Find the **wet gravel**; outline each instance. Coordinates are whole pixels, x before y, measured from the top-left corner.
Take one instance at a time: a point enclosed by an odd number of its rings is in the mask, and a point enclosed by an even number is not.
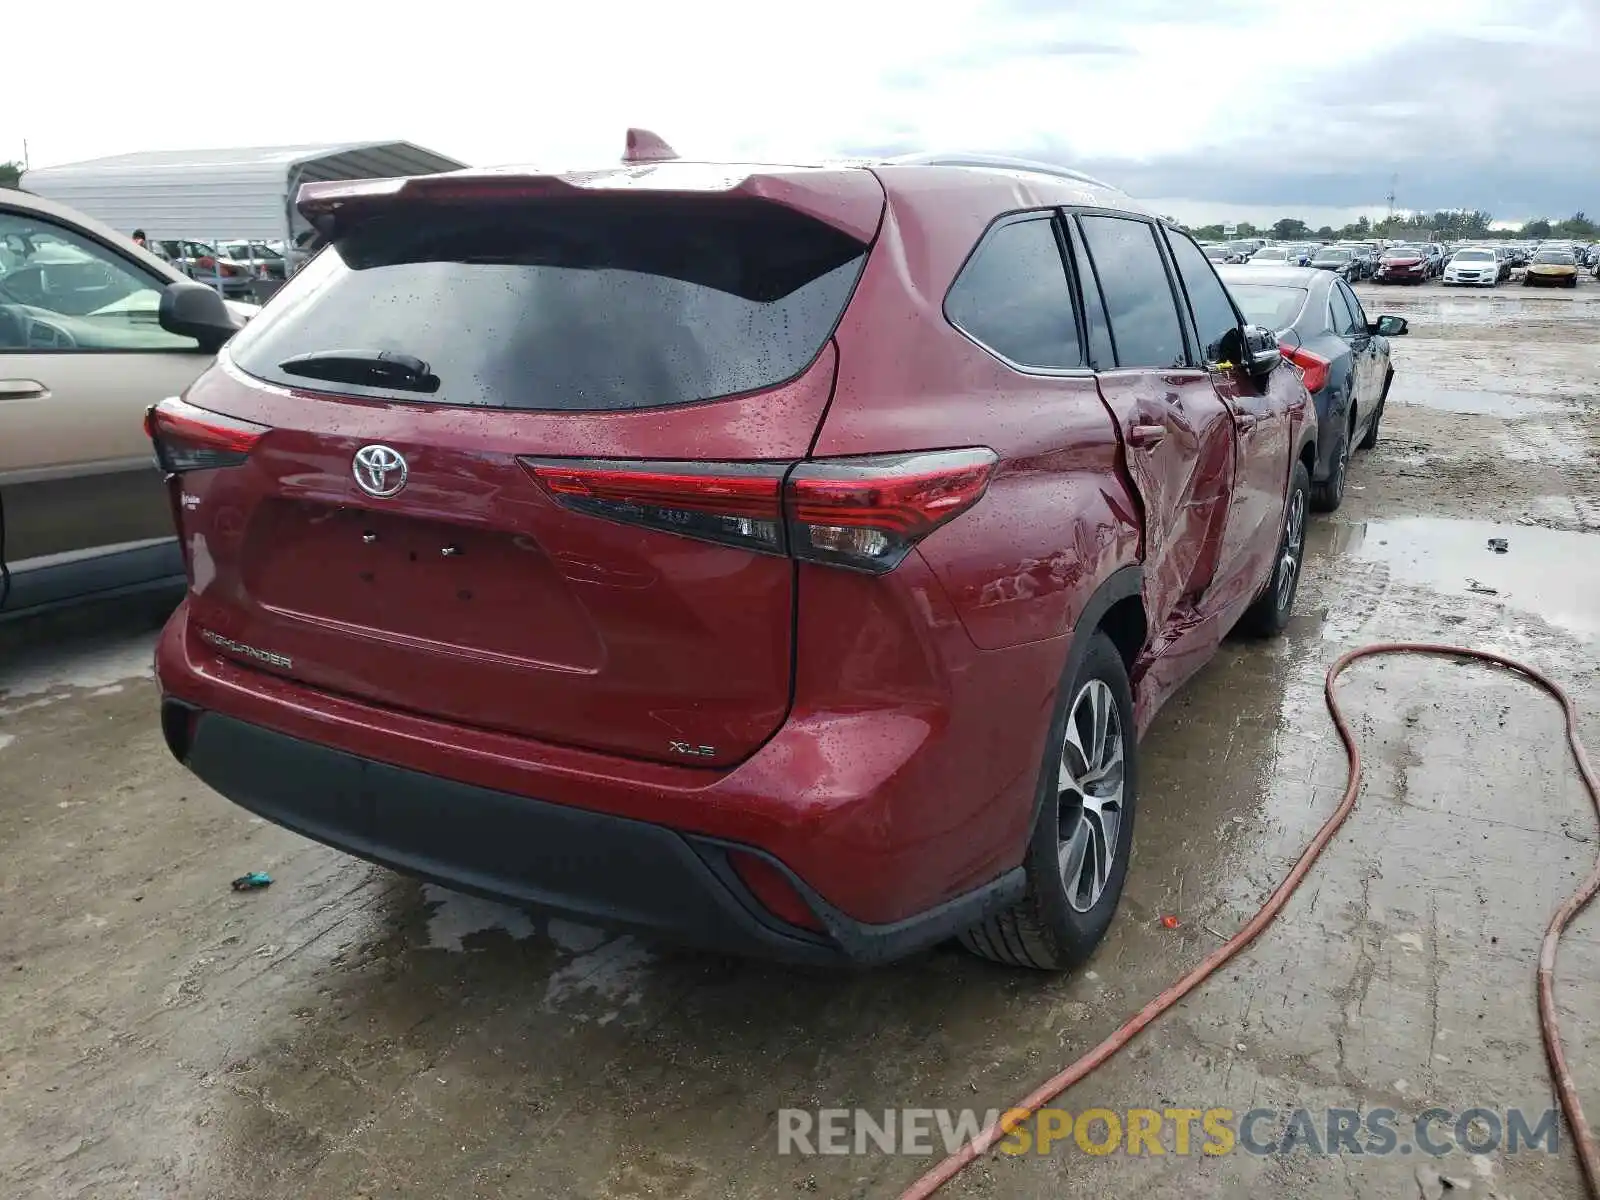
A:
[[[1346,648],[1384,638],[1438,639],[1509,650],[1564,679],[1590,715],[1600,710],[1600,304],[1529,297],[1361,289],[1369,310],[1410,317],[1378,446],[1355,457],[1346,507],[1313,525],[1308,571],[1288,637],[1272,644],[1232,641],[1158,719],[1145,742],[1140,822],[1124,907],[1090,968],[1066,979],[1004,971],[945,948],[892,968],[852,975],[806,973],[676,951],[428,888],[302,840],[222,802],[169,761],[156,728],[149,613],[122,613],[0,643],[0,1193],[8,1197],[843,1197],[893,1195],[927,1160],[871,1154],[810,1158],[777,1155],[777,1110],[788,1106],[1003,1106],[1097,1040],[1250,914],[1339,796],[1345,769],[1319,694],[1325,664]],[[1360,810],[1283,919],[1235,965],[1062,1102],[1068,1107],[1497,1108],[1551,1104],[1532,1003],[1536,945],[1547,913],[1592,858],[1596,830],[1559,744],[1556,710],[1528,687],[1476,667],[1392,659],[1353,670],[1344,692],[1371,760]],[[955,1197],[1417,1196],[1417,1164],[1403,1156],[1092,1156],[1065,1142],[1055,1155],[988,1158],[949,1191]],[[1590,1114],[1600,1112],[1600,916],[1580,920],[1561,958],[1559,1004]],[[1495,1153],[1436,1164],[1481,1194],[1550,1199],[1580,1194],[1571,1155]],[[258,868],[276,879],[268,890],[234,894],[228,880]]]

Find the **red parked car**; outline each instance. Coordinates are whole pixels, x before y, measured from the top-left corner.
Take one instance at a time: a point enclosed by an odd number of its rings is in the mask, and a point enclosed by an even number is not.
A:
[[[148,425],[169,478],[191,585],[158,644],[163,730],[173,754],[225,797],[309,837],[450,886],[702,945],[808,962],[883,961],[952,936],[1003,962],[1061,969],[1086,957],[1110,923],[1129,860],[1137,794],[1136,734],[1238,621],[1269,634],[1285,626],[1300,575],[1316,417],[1269,332],[1245,325],[1199,246],[1113,190],[1074,173],[1007,160],[926,159],[814,168],[651,162],[564,176],[509,170],[305,186],[299,207],[331,240],[184,396],[153,408]]]
[[[1425,252],[1418,247],[1396,246],[1388,249],[1381,255],[1374,278],[1377,283],[1411,283],[1420,285],[1425,282],[1431,273],[1430,266]]]

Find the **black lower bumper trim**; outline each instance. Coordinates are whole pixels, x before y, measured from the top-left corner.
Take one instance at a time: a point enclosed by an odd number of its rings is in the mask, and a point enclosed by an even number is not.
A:
[[[234,802],[274,822],[349,853],[447,886],[608,926],[637,930],[665,940],[722,951],[809,964],[888,962],[954,935],[1019,899],[1025,886],[1020,866],[991,883],[899,923],[868,925],[840,913],[775,860],[756,849],[786,873],[828,929],[826,938],[785,924],[761,908],[725,861],[730,844],[650,823],[486,789],[354,756],[208,711],[192,722],[184,762],[203,781]]]

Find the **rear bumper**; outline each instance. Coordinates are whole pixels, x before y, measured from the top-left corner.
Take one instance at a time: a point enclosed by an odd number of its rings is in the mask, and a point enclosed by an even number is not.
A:
[[[963,920],[982,910],[986,888],[1007,889],[1031,832],[1049,715],[1072,641],[1071,634],[991,651],[975,647],[924,560],[913,554],[890,578],[916,604],[893,605],[883,582],[823,568],[799,573],[806,604],[797,638],[813,652],[796,658],[794,700],[782,726],[743,762],[722,768],[635,759],[446,720],[308,686],[274,669],[247,665],[202,639],[187,602],[170,618],[156,649],[156,671],[163,697],[197,711],[201,728],[218,716],[368,762],[482,792],[665,828],[681,838],[751,849],[777,863],[795,880],[845,957],[863,961],[942,936],[943,909],[955,903]],[[361,854],[461,886],[574,912],[586,911],[583,896],[537,898],[538,879],[501,878],[459,847],[450,860],[417,865],[383,845],[383,828],[359,837],[337,830],[313,835]],[[875,670],[842,670],[858,644],[869,645]],[[217,789],[251,807],[244,781],[218,777]],[[840,625],[838,610],[865,614],[857,625]],[[685,928],[682,940],[706,941]]]
[[[453,888],[712,950],[818,965],[886,962],[952,936],[1019,899],[1024,886],[1020,867],[988,884],[905,920],[877,925],[856,921],[834,908],[769,855],[761,856],[785,875],[827,929],[816,934],[774,918],[744,886],[727,858],[728,850],[757,851],[655,824],[488,789],[366,759],[167,699],[161,720],[171,750],[203,781],[241,806],[290,829],[352,854]]]

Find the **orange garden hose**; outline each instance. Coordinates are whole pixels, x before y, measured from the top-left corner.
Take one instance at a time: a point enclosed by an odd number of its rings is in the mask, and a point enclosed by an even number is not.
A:
[[[1564,689],[1546,675],[1520,662],[1492,652],[1442,644],[1386,642],[1361,647],[1342,656],[1329,668],[1325,680],[1325,700],[1348,756],[1350,775],[1341,801],[1259,912],[1240,930],[1095,1047],[1012,1106],[1031,1115],[1107,1061],[1135,1037],[1252,942],[1275,919],[1354,808],[1362,774],[1361,754],[1335,695],[1335,683],[1347,667],[1360,659],[1395,653],[1413,653],[1487,662],[1524,676],[1553,696],[1563,707],[1570,750],[1600,819],[1600,786],[1579,735],[1576,708]],[[1568,1125],[1591,1200],[1600,1200],[1600,1151],[1585,1116],[1561,1043],[1553,990],[1558,941],[1563,931],[1600,890],[1599,856],[1584,882],[1552,915],[1542,941],[1536,978],[1540,1026],[1553,1082]],[[1019,1119],[1012,1115],[1004,1128],[998,1120],[920,1178],[902,1194],[901,1200],[924,1200],[1000,1141]]]

